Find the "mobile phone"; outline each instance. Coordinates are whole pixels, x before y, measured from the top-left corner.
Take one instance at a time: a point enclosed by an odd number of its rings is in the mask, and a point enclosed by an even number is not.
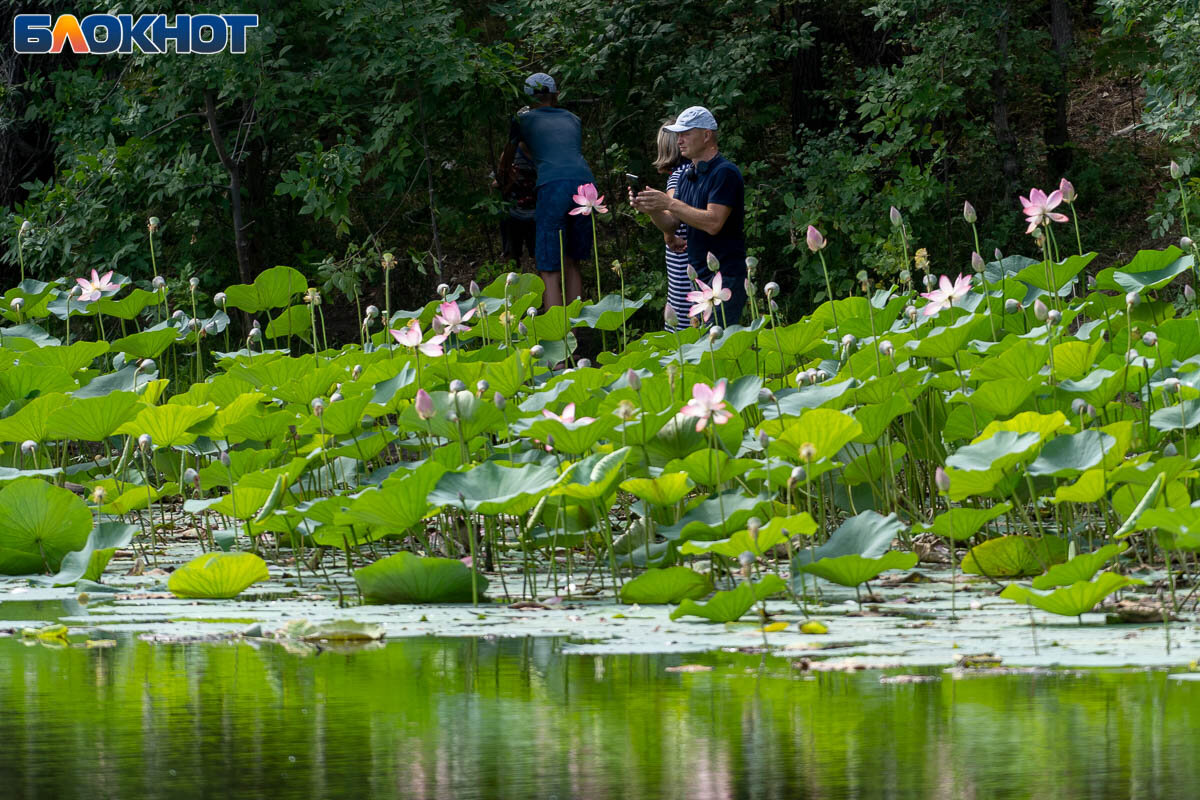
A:
[[[645,186],[640,177],[634,174],[626,173],[627,182],[634,195],[636,195],[644,190]]]

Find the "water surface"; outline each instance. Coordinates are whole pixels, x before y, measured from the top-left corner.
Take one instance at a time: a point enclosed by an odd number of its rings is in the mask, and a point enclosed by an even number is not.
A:
[[[55,648],[0,638],[0,768],[7,797],[88,798],[477,798],[1194,798],[1200,785],[1200,683],[1170,679],[1161,670],[954,677],[936,669],[934,683],[881,684],[881,672],[805,674],[786,659],[743,654],[586,656],[563,653],[564,639],[411,639],[353,653],[288,649],[276,643],[152,645],[126,636],[110,649]],[[680,664],[712,665],[712,672],[667,672]]]

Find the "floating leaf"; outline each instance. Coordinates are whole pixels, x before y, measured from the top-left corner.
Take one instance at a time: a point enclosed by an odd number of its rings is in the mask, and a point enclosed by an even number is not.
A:
[[[1125,543],[1114,543],[1102,547],[1091,553],[1079,554],[1065,563],[1054,565],[1043,575],[1039,576],[1032,581],[1033,589],[1044,590],[1059,586],[1069,586],[1081,581],[1090,581],[1097,572],[1110,560],[1129,548]]]
[[[1011,510],[1013,504],[1004,502],[985,509],[962,507],[953,508],[937,516],[930,525],[918,524],[913,526],[913,532],[929,532],[958,541],[968,539],[979,531],[984,525]]]
[[[267,565],[263,559],[253,553],[232,553],[208,552],[194,559],[173,572],[168,581],[168,590],[178,597],[202,599],[229,599],[235,597],[251,585],[269,579]]]
[[[805,512],[788,518],[778,517],[772,518],[769,523],[758,530],[757,536],[753,536],[748,529],[737,532],[729,538],[710,542],[688,541],[681,545],[680,552],[684,554],[698,554],[715,553],[736,559],[742,552],[749,552],[760,557],[775,547],[785,543],[797,535],[810,535],[816,531],[817,525],[810,515]]]
[[[420,557],[408,552],[400,552],[354,571],[354,578],[366,602],[376,604],[423,603],[460,603],[473,601],[472,580],[477,594],[482,595],[488,584],[487,580],[459,560],[433,557]]]
[[[41,479],[28,477],[11,482],[0,491],[0,574],[25,574],[59,570],[62,560],[68,553],[83,548],[92,529],[92,514],[83,500],[68,490],[53,486]]]
[[[1143,584],[1143,581],[1109,572],[1104,572],[1095,581],[1085,580],[1044,593],[1015,584],[1010,584],[1000,593],[1000,597],[1034,606],[1050,613],[1066,616],[1077,616],[1089,611],[1108,595],[1126,586]]]
[[[971,548],[961,565],[964,573],[983,575],[990,578],[1003,578],[1018,577],[1041,574],[1052,565],[1066,561],[1068,544],[1060,537],[1050,536],[1039,538],[1026,536],[1010,535],[986,541]]]
[[[707,603],[701,604],[689,599],[684,599],[670,614],[670,619],[675,620],[683,616],[698,616],[714,622],[730,622],[739,619],[757,602],[787,589],[783,580],[774,574],[766,574],[760,582],[753,584],[744,581],[736,589],[717,592]]]
[[[868,558],[855,554],[851,554],[830,558],[825,558],[796,567],[800,571],[812,574],[843,586],[857,586],[876,577],[884,571],[892,569],[910,569],[918,563],[917,553],[904,553],[897,551],[890,551],[877,558]]]
[[[698,573],[688,567],[676,566],[663,569],[649,569],[637,577],[623,585],[620,592],[621,602],[629,604],[654,604],[677,603],[686,598],[695,600],[705,596],[713,590],[711,576]]]

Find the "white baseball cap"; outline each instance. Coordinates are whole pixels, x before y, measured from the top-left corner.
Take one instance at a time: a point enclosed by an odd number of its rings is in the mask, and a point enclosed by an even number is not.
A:
[[[533,95],[538,92],[558,93],[556,83],[552,77],[548,74],[539,72],[531,75],[525,79],[524,86],[524,90],[527,95]]]
[[[678,133],[691,129],[697,129],[717,130],[718,126],[714,116],[707,108],[700,106],[692,106],[680,113],[675,124],[665,126],[666,130]]]

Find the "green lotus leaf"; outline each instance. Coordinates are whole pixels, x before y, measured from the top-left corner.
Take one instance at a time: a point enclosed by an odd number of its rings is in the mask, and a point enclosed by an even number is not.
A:
[[[1083,581],[1090,581],[1099,570],[1111,559],[1129,548],[1124,542],[1110,544],[1090,553],[1079,554],[1064,563],[1052,566],[1045,574],[1034,578],[1032,585],[1034,589],[1045,590],[1060,586],[1068,586]]]
[[[77,388],[75,380],[63,369],[55,367],[42,367],[26,365],[18,365],[0,372],[0,407],[13,403],[22,404],[29,399],[54,392],[69,392]]]
[[[1091,469],[1080,475],[1074,484],[1059,486],[1056,490],[1052,502],[1056,504],[1064,502],[1085,503],[1096,503],[1107,493],[1109,486],[1105,478],[1105,471],[1101,469]]]
[[[675,459],[680,459],[711,444],[710,431],[716,435],[726,451],[735,452],[739,449],[745,428],[742,417],[736,414],[724,425],[711,425],[701,432],[695,431],[695,419],[680,413],[672,415],[645,444],[653,466],[662,466]],[[627,434],[632,427],[636,431],[639,421],[635,420],[625,427]]]
[[[412,399],[415,395],[418,388],[416,384],[416,370],[412,364],[405,363],[396,374],[385,380],[373,384],[374,393],[371,398],[370,402],[381,407],[384,411],[395,413],[400,409],[403,400]]]
[[[536,420],[526,431],[526,435],[543,443],[552,441],[554,449],[573,455],[578,455],[587,452],[599,441],[609,435],[617,423],[616,417],[610,415],[592,420],[582,418],[575,422],[565,422],[558,419],[541,418]]]
[[[705,500],[687,512],[675,525],[658,528],[658,534],[670,540],[684,541],[691,539],[713,540],[723,538],[746,527],[746,522],[753,516],[766,517],[771,508],[771,499],[764,495],[746,496],[736,489]]]
[[[48,422],[54,412],[70,402],[66,395],[56,392],[36,397],[14,414],[0,420],[0,442],[22,442],[29,439],[40,444],[49,436]]]
[[[152,501],[157,501],[162,497],[179,493],[179,487],[173,483],[166,483],[158,487],[144,486],[132,486],[115,497],[110,498],[101,508],[101,513],[113,515],[122,515],[147,508]]]
[[[217,410],[215,406],[207,404],[203,406],[166,405],[148,407],[141,410],[134,419],[121,426],[117,431],[136,437],[149,433],[155,447],[173,447],[194,442],[198,434],[189,430],[215,414]]]
[[[793,560],[793,567],[824,558],[833,558],[851,554],[861,555],[866,558],[877,558],[889,549],[892,541],[904,527],[895,514],[883,516],[873,511],[864,511],[845,521],[830,537],[828,541],[813,551],[799,551]]]
[[[298,419],[297,413],[290,411],[278,411],[265,414],[252,414],[226,424],[223,437],[232,444],[246,441],[263,442],[276,442]]]
[[[685,458],[672,460],[663,468],[668,472],[684,472],[694,481],[702,486],[714,487],[727,483],[760,463],[756,460],[731,458],[726,452],[706,448],[690,454]]]
[[[666,473],[654,478],[633,478],[621,482],[620,488],[634,495],[643,501],[655,506],[664,507],[672,506],[684,498],[691,490],[694,484],[685,472]]]
[[[828,329],[818,321],[809,318],[784,327],[775,327],[774,331],[769,327],[760,330],[758,334],[758,344],[760,349],[779,352],[792,357],[805,355],[822,344]]]
[[[935,328],[921,339],[908,342],[907,345],[912,355],[931,358],[951,358],[961,350],[965,349],[965,345],[972,337],[975,320],[974,315],[967,315],[960,318],[950,325]]]
[[[883,401],[862,406],[855,410],[854,417],[861,424],[862,432],[852,440],[861,444],[873,444],[877,442],[896,418],[913,410],[913,404],[902,394],[894,394],[886,397]]]
[[[1032,394],[1041,384],[1030,380],[1011,378],[1003,378],[982,383],[979,387],[965,398],[965,402],[994,416],[1009,416],[1026,403]]]
[[[70,586],[82,579],[99,582],[105,568],[118,548],[127,547],[138,530],[137,525],[118,522],[101,522],[89,535],[83,549],[68,554],[63,558],[59,572],[51,580],[54,586]]]
[[[459,391],[456,395],[449,392],[438,391],[430,393],[434,404],[434,416],[426,422],[418,417],[414,407],[410,404],[401,415],[401,424],[409,430],[424,431],[431,429],[437,435],[452,441],[468,441],[490,431],[499,431],[505,428],[505,417],[492,403],[477,397],[470,391]],[[587,424],[583,423],[580,427],[586,428]]]
[[[579,312],[571,321],[573,325],[581,325],[598,330],[607,331],[620,330],[622,323],[653,298],[651,294],[644,294],[638,301],[633,301],[616,294],[605,295],[598,303],[586,303]],[[539,335],[543,335],[539,329]]]
[[[39,367],[56,367],[71,375],[83,368],[91,365],[96,358],[110,350],[108,342],[83,340],[75,342],[68,346],[48,346],[23,353],[18,362],[24,365]]]
[[[560,305],[551,306],[549,310],[538,314],[533,320],[533,325],[529,326],[532,334],[539,340],[561,340],[566,334],[571,325],[568,320],[578,316],[583,306],[582,300],[577,299],[565,308]]]
[[[684,616],[695,616],[704,618],[714,622],[731,622],[740,618],[757,602],[770,596],[786,590],[787,586],[779,576],[769,572],[757,583],[753,584],[746,582],[739,584],[736,589],[716,592],[707,603],[701,604],[686,598],[669,614],[672,621]]]
[[[758,328],[748,328],[738,325],[731,325],[724,328],[720,337],[710,343],[706,337],[690,344],[685,344],[681,350],[684,361],[689,364],[711,363],[714,352],[722,359],[737,359],[755,343]],[[707,365],[703,372],[708,372]],[[717,314],[718,318],[720,314],[719,308]]]
[[[23,574],[58,571],[66,554],[84,547],[93,526],[92,515],[84,501],[68,490],[54,486],[39,478],[23,477],[6,485],[0,492],[0,574]]]
[[[95,302],[95,309],[106,317],[112,317],[125,320],[133,320],[147,307],[160,303],[162,298],[159,293],[151,292],[135,287],[130,292],[119,297],[103,297]]]
[[[1095,430],[1088,430],[1075,434],[1060,436],[1046,443],[1038,456],[1028,467],[1028,473],[1035,476],[1073,477],[1100,464],[1104,457],[1104,453],[1116,444],[1115,438]]]
[[[251,585],[269,579],[267,564],[263,559],[252,553],[236,553],[208,552],[196,558],[174,571],[168,580],[168,590],[180,598],[201,599],[232,599]]]
[[[472,581],[479,596],[487,589],[488,581],[461,561],[454,559],[430,557],[420,557],[408,552],[400,552],[354,571],[354,579],[366,602],[372,604],[465,603],[473,600]]]
[[[1149,422],[1150,426],[1160,431],[1180,430],[1193,428],[1200,423],[1200,399],[1184,400],[1180,403],[1155,410],[1150,416]]]
[[[710,593],[713,588],[711,576],[698,573],[688,567],[676,566],[663,569],[651,568],[622,586],[620,596],[622,602],[628,604],[636,603],[640,605],[678,603],[684,599],[696,600]]]
[[[1183,251],[1172,245],[1163,250],[1140,250],[1127,265],[1110,267],[1099,271],[1096,275],[1096,289],[1125,293],[1132,289],[1123,289],[1121,284],[1116,281],[1116,272],[1122,272],[1127,276],[1164,270],[1184,255]]]
[[[297,336],[307,341],[311,337],[312,321],[312,313],[307,305],[299,305],[286,308],[268,322],[264,331],[266,336],[273,339],[291,336]]]
[[[260,273],[251,284],[238,284],[230,286],[226,289],[227,305],[253,314],[265,310],[287,306],[296,295],[304,293],[308,287],[307,281],[303,274],[293,268],[285,266],[276,266]]]
[[[518,515],[529,511],[537,502],[559,479],[554,466],[505,467],[489,461],[462,472],[450,472],[443,475],[428,498],[433,505],[459,510],[464,509],[486,515],[509,514]]]
[[[889,464],[896,468],[907,453],[907,447],[901,442],[892,442],[885,446],[876,447],[850,461],[846,466],[843,472],[843,480],[848,486],[877,481],[884,476],[889,474]]]
[[[564,470],[559,484],[552,489],[550,495],[555,496],[564,495],[584,503],[595,502],[607,497],[615,490],[617,482],[621,479],[622,468],[631,452],[630,448],[624,447],[611,453],[605,454],[595,454],[570,465]]]
[[[1047,592],[1041,592],[1014,584],[1010,584],[1000,593],[1000,597],[1033,606],[1050,613],[1066,616],[1078,616],[1093,609],[1097,604],[1110,594],[1129,585],[1141,585],[1143,581],[1109,572],[1104,572],[1095,580],[1085,580]]]
[[[1122,292],[1142,292],[1161,289],[1170,283],[1175,277],[1192,269],[1193,265],[1193,255],[1185,255],[1160,268],[1134,272],[1118,270],[1112,273],[1112,279]]]
[[[777,546],[785,543],[797,535],[810,535],[816,531],[817,525],[810,515],[806,512],[788,517],[773,517],[769,523],[758,530],[757,536],[753,536],[748,529],[740,531],[728,538],[709,542],[695,541],[686,541],[680,547],[681,554],[699,554],[714,553],[737,559],[743,552],[750,552],[756,556],[761,557]]]
[[[154,392],[154,401],[161,393],[161,388],[155,390],[155,386],[165,386],[166,381],[157,382],[158,370],[139,370],[137,364],[129,363],[118,371],[97,377],[71,394],[76,400],[96,398],[119,392],[126,393],[131,392],[143,399],[147,399]]]
[[[1000,431],[985,439],[960,448],[946,459],[946,465],[957,470],[970,471],[980,471],[1003,470],[1021,460],[1028,451],[1040,442],[1039,434],[1033,432],[1021,433],[1010,431]]]
[[[1003,502],[984,509],[964,507],[952,508],[936,517],[930,525],[918,524],[913,526],[913,532],[929,532],[958,541],[968,539],[979,531],[984,525],[1008,512],[1012,507],[1011,503]]]
[[[1038,375],[1040,370],[1046,364],[1048,357],[1046,348],[1029,341],[1019,341],[1000,354],[992,356],[989,350],[989,357],[971,370],[971,378],[982,383],[1006,379],[1026,382]]]
[[[1047,292],[1058,292],[1072,282],[1079,273],[1098,255],[1094,252],[1071,256],[1061,262],[1053,262],[1049,264],[1049,276],[1046,262],[1042,261],[1031,264],[1022,269],[1015,275],[1016,279]]]
[[[798,566],[799,571],[812,574],[840,585],[851,587],[857,586],[876,577],[883,572],[892,569],[910,569],[918,563],[917,553],[905,553],[897,551],[890,551],[877,558],[868,558],[855,554],[822,559]],[[793,586],[798,582],[793,578]]]
[[[789,423],[779,436],[771,442],[769,450],[772,456],[784,458],[794,463],[800,461],[799,450],[805,444],[811,444],[815,449],[815,461],[832,460],[843,447],[860,434],[862,425],[852,416],[832,409],[818,408],[805,412],[799,419]]]
[[[118,339],[111,344],[111,351],[118,352],[140,359],[156,359],[171,345],[178,339],[179,331],[172,327],[165,327],[145,331],[129,335]]]
[[[1043,538],[1015,535],[1009,535],[986,541],[971,548],[961,565],[964,573],[983,575],[990,578],[1002,578],[1019,577],[1042,574],[1051,566],[1066,561],[1068,550],[1067,541],[1055,536],[1047,536]]]
[[[1098,339],[1094,342],[1076,341],[1067,341],[1054,346],[1054,376],[1056,380],[1079,379],[1083,377],[1095,367],[1096,355],[1108,345],[1104,339]]]

